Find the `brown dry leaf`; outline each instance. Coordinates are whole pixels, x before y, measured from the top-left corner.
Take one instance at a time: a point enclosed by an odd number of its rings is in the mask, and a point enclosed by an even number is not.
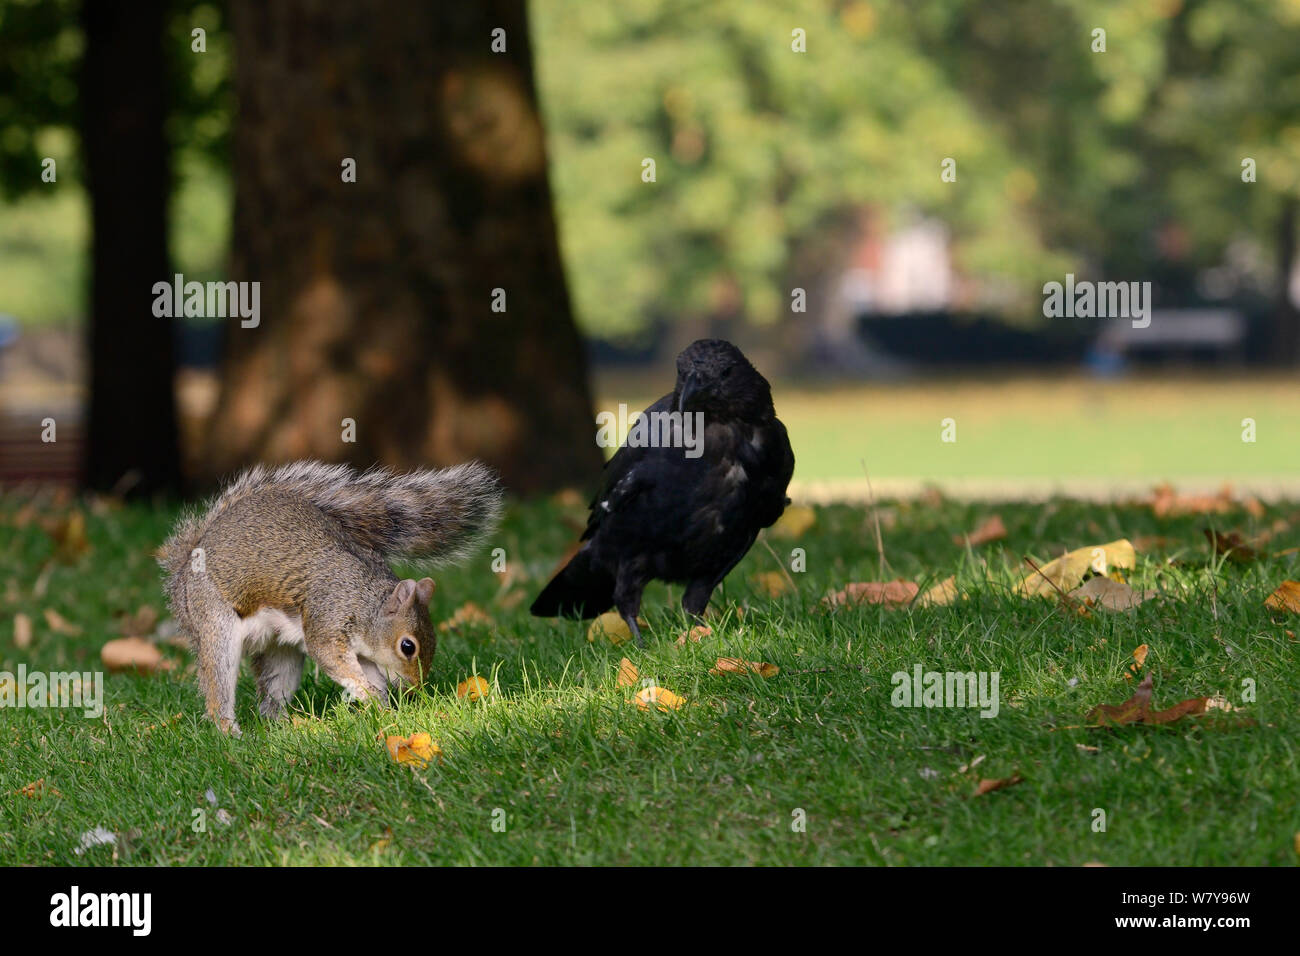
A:
[[[44,778],[39,779],[20,788],[15,793],[31,799],[43,799],[46,795],[57,796],[61,796],[60,791],[53,787],[46,787]]]
[[[1244,564],[1260,558],[1260,552],[1249,544],[1240,532],[1219,532],[1206,527],[1203,531],[1217,556],[1224,556],[1235,563]],[[1269,535],[1261,535],[1252,542],[1257,545],[1261,545],[1267,541]]]
[[[663,712],[680,709],[686,702],[684,698],[663,687],[655,686],[648,686],[639,691],[635,696],[634,701],[639,709],[646,710],[652,706]]]
[[[445,632],[455,629],[478,626],[489,628],[494,626],[494,621],[481,607],[472,602],[467,602],[456,610],[450,618],[437,625],[440,632]]]
[[[928,589],[919,598],[917,602],[921,607],[944,606],[954,603],[958,596],[954,575],[949,577]]]
[[[985,778],[980,780],[974,793],[973,796],[978,796],[1019,784],[1023,782],[1023,778],[1018,774],[1013,774],[1011,777],[996,779]]]
[[[1273,610],[1285,611],[1300,614],[1300,582],[1285,579],[1265,601],[1265,606]]]
[[[714,667],[710,669],[709,673],[715,676],[723,674],[756,674],[764,678],[770,678],[779,673],[779,667],[770,663],[745,661],[737,658],[724,657],[718,658]]]
[[[389,735],[386,739],[386,745],[392,759],[399,763],[411,765],[421,769],[425,769],[436,756],[440,763],[443,755],[440,747],[432,742],[431,734],[426,733],[415,733],[407,737]]]
[[[957,534],[952,536],[954,543],[958,545],[969,544],[970,547],[975,547],[991,542],[1004,539],[1008,534],[1000,514],[995,514],[985,519],[975,530],[967,534]]]
[[[1090,571],[1103,575],[1107,574],[1114,568],[1133,569],[1136,563],[1136,553],[1132,544],[1126,539],[1120,539],[1106,544],[1087,546],[1076,549],[1044,565],[1038,570],[1031,570],[1020,585],[1020,594],[1027,596],[1055,596],[1058,589],[1063,592],[1071,591],[1081,584],[1085,575]]]
[[[14,615],[13,630],[14,634],[13,639],[15,647],[20,650],[24,650],[31,646],[33,634],[32,622],[29,616],[23,613],[19,613]]]
[[[1149,672],[1136,689],[1132,697],[1121,705],[1099,705],[1088,712],[1087,719],[1093,726],[1119,725],[1132,723],[1155,724],[1165,724],[1174,722],[1188,716],[1200,716],[1213,709],[1232,710],[1231,705],[1222,697],[1197,697],[1184,700],[1170,708],[1159,711],[1151,710],[1153,681],[1153,675]]]
[[[475,701],[487,695],[489,691],[489,686],[486,680],[478,676],[473,676],[459,683],[457,689],[457,697],[466,698],[470,701]]]
[[[604,637],[614,644],[618,645],[631,639],[631,632],[626,623],[617,611],[609,611],[600,615],[593,620],[587,631],[587,638],[588,642],[594,642],[600,637]],[[645,621],[638,617],[637,622],[639,627],[644,629],[647,625]]]
[[[622,658],[619,663],[619,667],[616,682],[616,686],[623,687],[635,686],[639,676],[639,672],[636,666],[627,658]]]
[[[1201,495],[1179,494],[1169,484],[1162,484],[1155,489],[1151,498],[1147,500],[1155,515],[1160,517],[1210,513],[1219,514],[1230,512],[1236,507],[1233,498],[1231,486],[1225,484],[1217,495]]]
[[[85,515],[80,509],[74,509],[65,516],[47,524],[45,529],[55,544],[54,558],[63,564],[74,564],[92,549],[87,536]]]
[[[697,625],[684,632],[677,638],[676,643],[678,647],[684,647],[688,641],[694,643],[698,643],[702,637],[708,636],[713,633],[712,628],[706,625]]]
[[[137,637],[128,637],[108,641],[101,649],[101,657],[104,667],[110,671],[134,670],[145,673],[154,672],[165,668],[164,659],[155,645],[148,641]]]
[[[771,571],[757,573],[751,577],[751,583],[756,590],[771,598],[779,597],[794,590],[794,589],[786,575],[778,571]]]
[[[1153,590],[1135,591],[1126,583],[1118,582],[1107,577],[1095,576],[1069,593],[1069,597],[1081,601],[1089,607],[1100,607],[1108,610],[1127,611],[1158,595],[1159,591]]]
[[[827,595],[823,600],[822,604],[829,607],[848,606],[856,606],[862,604],[878,604],[890,608],[902,607],[912,603],[919,593],[919,587],[915,582],[900,580],[886,582],[857,582],[848,584],[841,590]]]
[[[147,637],[153,634],[158,622],[159,615],[157,610],[149,605],[143,605],[132,615],[124,615],[118,625],[119,631],[123,636],[132,637]]]
[[[816,522],[816,512],[812,507],[804,505],[794,505],[786,507],[782,515],[771,528],[770,532],[774,537],[790,539],[799,538],[809,530]]]
[[[56,633],[74,637],[82,633],[81,627],[68,621],[54,609],[45,609],[43,613],[47,626]]]

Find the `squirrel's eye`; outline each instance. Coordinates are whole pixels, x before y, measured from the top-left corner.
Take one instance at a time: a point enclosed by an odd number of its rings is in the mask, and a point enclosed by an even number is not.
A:
[[[411,637],[403,637],[399,643],[399,649],[401,654],[408,659],[414,658],[417,650],[417,644]]]

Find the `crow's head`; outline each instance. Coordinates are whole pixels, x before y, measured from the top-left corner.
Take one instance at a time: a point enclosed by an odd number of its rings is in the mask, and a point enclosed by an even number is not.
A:
[[[672,405],[676,411],[698,412],[722,420],[739,418],[750,419],[773,413],[769,383],[750,363],[738,348],[723,340],[706,339],[695,341],[677,356],[677,378]]]

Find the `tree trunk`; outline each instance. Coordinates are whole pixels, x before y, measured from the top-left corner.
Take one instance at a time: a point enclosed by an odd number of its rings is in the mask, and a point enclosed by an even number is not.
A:
[[[89,487],[141,493],[177,490],[180,474],[174,391],[174,329],[171,321],[153,316],[153,284],[169,278],[167,247],[167,199],[170,186],[169,157],[164,133],[166,80],[163,0],[88,0],[81,5],[85,39],[80,98],[82,144],[91,204],[92,226],[89,326],[90,389],[84,481]]]
[[[1278,281],[1273,322],[1273,360],[1281,366],[1292,367],[1300,362],[1300,313],[1291,299],[1290,284],[1296,256],[1297,201],[1294,197],[1286,196],[1281,200],[1282,207],[1278,222]]]
[[[572,319],[556,235],[523,0],[436,4],[417,2],[376,5],[344,0],[232,0],[237,96],[233,280],[261,281],[261,321],[254,329],[230,320],[221,396],[209,436],[208,462],[220,474],[252,462],[308,458],[405,467],[481,458],[501,470],[508,486],[523,493],[594,480],[600,466],[582,344]],[[504,28],[507,53],[490,51],[495,28]],[[344,182],[345,160],[355,160],[355,182]]]

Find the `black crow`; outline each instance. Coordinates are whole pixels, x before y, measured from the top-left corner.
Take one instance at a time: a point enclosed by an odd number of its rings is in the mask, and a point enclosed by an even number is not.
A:
[[[623,445],[606,465],[602,489],[593,501],[582,548],[550,582],[531,606],[532,615],[590,618],[616,607],[640,646],[645,646],[636,622],[644,588],[653,579],[686,585],[681,606],[696,618],[704,613],[714,589],[749,550],[760,530],[773,524],[783,512],[795,461],[785,428],[775,415],[769,384],[734,345],[720,340],[698,340],[677,357],[677,379],[674,391],[655,402],[631,429]]]

